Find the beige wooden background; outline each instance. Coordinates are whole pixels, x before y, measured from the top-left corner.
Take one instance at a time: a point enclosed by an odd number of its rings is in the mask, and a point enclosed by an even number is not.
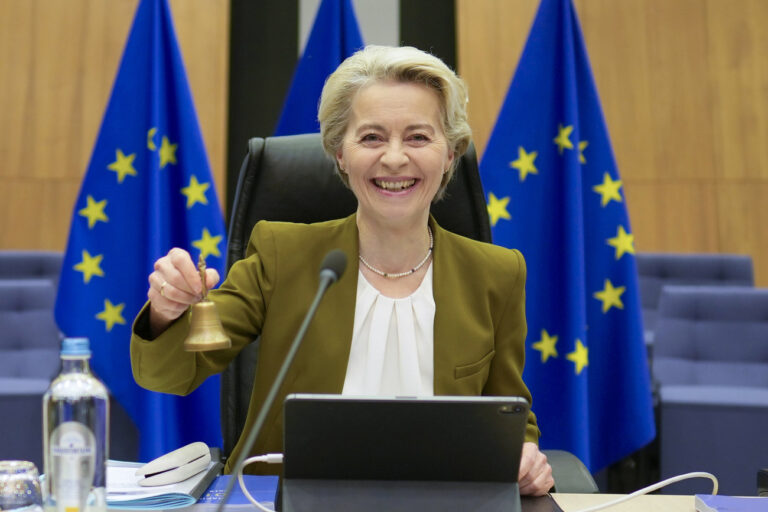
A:
[[[753,255],[758,285],[768,286],[768,217],[763,202],[768,202],[768,29],[768,0],[575,0],[626,194],[638,251],[733,252]],[[138,0],[0,0],[0,248],[64,249],[74,203],[94,142]],[[508,86],[539,0],[457,0],[459,69],[470,85],[470,111],[477,147],[482,152]],[[229,0],[171,0],[173,15],[218,192],[223,197],[226,127]]]
[[[754,259],[757,285],[768,286],[768,65],[768,0],[573,0],[578,13],[627,198],[636,245],[639,251],[719,252],[749,253]],[[512,76],[537,7],[539,0],[457,0],[458,54],[460,69],[470,88],[470,115],[477,149],[483,150]]]
[[[139,0],[0,0],[0,248],[65,250],[73,209],[84,173],[88,164],[137,5]],[[223,194],[227,105],[229,27],[229,0],[170,0],[174,22],[221,204]]]

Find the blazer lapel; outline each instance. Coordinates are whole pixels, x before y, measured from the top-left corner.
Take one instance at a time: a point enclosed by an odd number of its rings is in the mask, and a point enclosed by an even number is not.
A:
[[[343,388],[349,356],[354,320],[358,274],[357,256],[359,252],[356,216],[352,215],[344,220],[337,230],[329,234],[327,244],[322,243],[326,250],[339,249],[347,255],[347,268],[339,281],[330,287],[318,308],[317,313],[308,330],[305,345],[297,356],[296,364],[299,371],[295,373],[297,390],[307,389],[315,393],[325,393],[340,394]]]
[[[461,320],[462,314],[462,301],[467,298],[460,277],[466,269],[462,269],[445,231],[430,216],[430,224],[434,233],[433,274],[433,293],[436,306],[434,324],[434,390],[436,395],[463,395],[454,375],[456,366],[463,361],[463,342],[470,334],[464,331],[464,324]]]

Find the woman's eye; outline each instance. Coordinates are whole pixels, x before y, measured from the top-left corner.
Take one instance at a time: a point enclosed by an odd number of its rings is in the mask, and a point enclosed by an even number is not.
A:
[[[370,134],[366,134],[361,138],[361,142],[374,142],[380,140],[380,138],[377,134],[371,133]]]
[[[423,134],[414,134],[409,137],[412,141],[419,142],[427,142],[429,141],[429,137],[427,135]]]

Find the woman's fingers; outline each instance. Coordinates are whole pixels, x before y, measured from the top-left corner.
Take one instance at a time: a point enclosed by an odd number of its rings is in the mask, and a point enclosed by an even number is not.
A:
[[[174,320],[183,314],[190,305],[199,302],[202,298],[203,287],[199,271],[188,252],[179,248],[173,248],[164,256],[158,259],[154,265],[154,270],[149,277],[149,288],[147,295],[150,302],[150,320],[153,332],[157,333],[161,331]],[[205,274],[207,290],[213,288],[219,281],[220,277],[217,269],[207,269]]]
[[[155,261],[154,270],[149,277],[149,289],[147,295],[150,302],[153,322],[167,323],[179,317],[187,308],[191,304],[197,303],[201,299],[202,284],[196,268],[188,252],[178,248],[172,248],[168,254]]]
[[[536,496],[545,494],[553,487],[554,483],[551,467],[547,460],[547,458],[539,449],[535,443],[527,442],[523,444],[518,481],[521,495],[532,495]]]
[[[149,279],[150,285],[150,289],[148,295],[149,300],[161,307],[168,307],[170,303],[180,304],[185,308],[189,305],[194,303],[200,300],[200,296],[189,292],[187,284],[178,274],[171,271],[161,272],[156,271],[151,274]]]
[[[206,268],[206,286],[208,290],[212,289],[219,283],[220,277],[218,271],[214,268]]]
[[[192,296],[199,296],[202,292],[202,284],[199,272],[191,257],[187,251],[179,248],[172,248],[167,255],[156,262],[155,269],[164,272],[168,272],[168,276],[163,275],[175,288]]]

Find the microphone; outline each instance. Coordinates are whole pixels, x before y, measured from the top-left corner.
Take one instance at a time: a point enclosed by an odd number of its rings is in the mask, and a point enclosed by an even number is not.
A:
[[[240,470],[263,426],[268,412],[271,408],[278,392],[284,381],[288,371],[305,335],[309,325],[327,289],[343,275],[347,262],[347,257],[341,250],[335,249],[326,254],[320,268],[319,278],[320,282],[316,294],[292,343],[280,369],[262,405],[252,428],[247,437],[240,453],[235,463],[232,467],[235,474]],[[236,478],[230,478],[224,493],[217,507],[216,512],[222,512],[233,490]]]
[[[338,280],[343,274],[346,268],[347,260],[345,253],[340,250],[336,249],[327,253],[321,265],[320,277],[321,281],[324,279],[330,279],[328,286]]]

